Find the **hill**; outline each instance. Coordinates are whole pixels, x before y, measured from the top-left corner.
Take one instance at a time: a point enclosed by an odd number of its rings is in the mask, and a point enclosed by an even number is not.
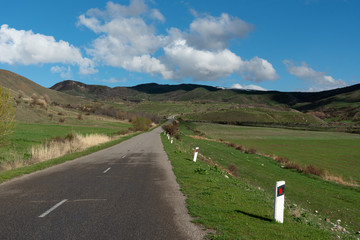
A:
[[[31,97],[34,93],[40,96],[48,95],[52,101],[61,104],[65,105],[67,104],[71,104],[75,102],[83,103],[87,102],[85,100],[73,95],[69,95],[64,93],[43,87],[28,79],[15,73],[6,70],[0,69],[0,85],[4,87],[12,90],[14,94],[18,94],[20,91],[24,93],[25,97]]]
[[[89,101],[78,96],[70,95],[43,87],[28,79],[15,73],[5,70],[0,69],[0,86],[9,89],[11,94],[13,97],[16,104],[16,119],[18,122],[43,123],[51,123],[58,122],[59,118],[58,114],[66,114],[75,116],[78,114],[70,109],[65,109],[61,106],[74,106],[89,103]],[[38,100],[37,104],[32,104],[34,100],[32,96],[36,97]]]
[[[132,87],[118,87],[112,88],[104,86],[90,85],[74,81],[65,81],[54,85],[51,89],[78,96],[86,97],[91,99],[112,100],[121,100],[137,102],[144,101],[190,101],[226,103],[266,107],[278,107],[292,109],[306,113],[310,113],[325,120],[332,122],[342,122],[347,121],[356,122],[360,122],[360,84],[355,85],[343,88],[319,92],[288,92],[243,90],[229,89],[222,89],[210,86],[191,84],[169,85],[160,85],[155,83],[143,84]]]

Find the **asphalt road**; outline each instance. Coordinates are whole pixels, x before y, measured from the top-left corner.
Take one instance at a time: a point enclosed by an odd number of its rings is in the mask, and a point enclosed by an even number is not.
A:
[[[0,185],[0,239],[148,239],[202,239],[204,232],[192,223],[186,209],[184,196],[180,192],[170,165],[162,145],[159,134],[161,130],[157,128],[151,132],[140,135],[108,149],[4,183]]]

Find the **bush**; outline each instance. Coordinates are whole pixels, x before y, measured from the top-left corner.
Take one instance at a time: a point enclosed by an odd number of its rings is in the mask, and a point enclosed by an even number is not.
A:
[[[142,117],[137,117],[133,116],[131,120],[131,122],[135,131],[147,131],[150,127],[152,123],[152,121],[150,119]]]
[[[48,104],[51,104],[51,100],[49,96],[46,94],[44,95],[43,96],[44,101]]]
[[[13,129],[15,125],[14,126],[15,109],[13,106],[10,96],[10,93],[2,87],[0,85],[0,146],[4,144],[6,139],[9,134],[11,134]]]
[[[163,130],[171,136],[176,136],[176,135],[178,131],[179,123],[177,121],[174,121],[170,124],[166,124],[162,126]]]
[[[19,90],[18,95],[19,100],[20,99],[24,98],[25,95],[23,91]]]

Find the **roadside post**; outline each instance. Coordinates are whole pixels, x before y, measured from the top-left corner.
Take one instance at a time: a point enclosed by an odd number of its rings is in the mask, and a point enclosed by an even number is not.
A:
[[[283,223],[284,213],[284,200],[285,194],[284,196],[285,186],[285,181],[277,181],[275,186],[275,190],[274,209],[274,219],[276,222]]]
[[[171,138],[171,144],[173,144],[173,138]]]
[[[193,162],[196,162],[198,154],[199,147],[196,147],[194,155]]]

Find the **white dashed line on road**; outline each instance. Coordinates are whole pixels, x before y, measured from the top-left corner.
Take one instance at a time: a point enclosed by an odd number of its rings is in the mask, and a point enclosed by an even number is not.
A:
[[[110,167],[103,172],[104,174],[110,170],[111,168]]]
[[[37,217],[42,218],[43,218],[53,211],[57,208],[63,204],[67,201],[69,200],[67,199],[65,199],[55,205],[47,211],[42,214],[39,216]]]

